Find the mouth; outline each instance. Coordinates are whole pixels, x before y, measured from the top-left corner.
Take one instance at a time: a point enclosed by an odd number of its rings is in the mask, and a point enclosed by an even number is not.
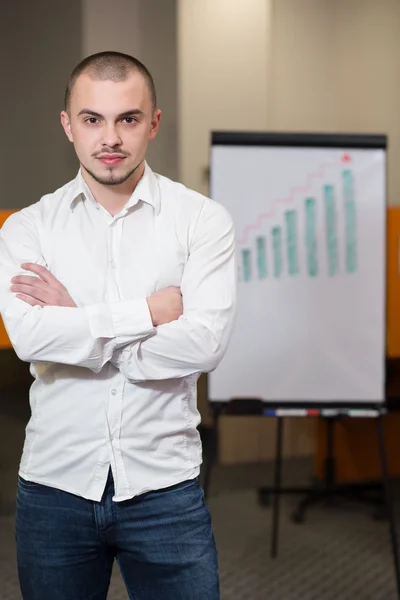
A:
[[[111,165],[116,165],[123,161],[125,157],[125,156],[117,154],[106,154],[98,157],[97,157],[99,161],[106,165],[110,166]]]

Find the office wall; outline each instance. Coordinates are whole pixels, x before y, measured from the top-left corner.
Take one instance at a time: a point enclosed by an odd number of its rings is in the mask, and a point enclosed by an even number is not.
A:
[[[389,135],[389,203],[400,203],[400,170],[394,166],[400,161],[400,3],[396,0],[309,0],[275,0],[273,7],[273,34],[272,38],[269,127],[276,130],[385,133]]]
[[[158,96],[158,107],[163,110],[161,126],[156,139],[149,145],[148,160],[151,167],[156,171],[173,179],[178,179],[177,132],[177,58],[176,25],[176,0],[112,0],[82,0],[82,56],[105,50],[114,50],[133,55],[145,64],[154,77]]]
[[[179,119],[179,161],[181,178],[185,184],[203,193],[208,194],[208,180],[205,172],[209,162],[209,134],[212,129],[263,130],[268,126],[267,117],[269,101],[269,60],[271,16],[271,0],[204,0],[197,2],[190,0],[178,0]]]
[[[333,17],[333,3],[329,0],[302,0],[298,2],[290,0],[273,2],[272,14],[273,30],[272,36],[270,83],[270,110],[268,116],[268,128],[276,130],[299,131],[329,131],[336,130],[335,112],[337,96],[335,64],[333,49],[334,44]]]
[[[52,191],[73,177],[76,171],[77,163],[61,128],[59,114],[63,107],[64,90],[70,71],[81,56],[80,0],[71,0],[67,3],[50,0],[3,0],[1,4],[0,29],[0,54],[2,83],[0,98],[0,125],[2,140],[0,147],[0,209],[21,208],[37,201],[44,194]]]

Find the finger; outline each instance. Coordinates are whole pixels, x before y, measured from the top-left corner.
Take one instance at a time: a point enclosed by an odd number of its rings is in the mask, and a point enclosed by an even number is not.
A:
[[[44,281],[48,283],[59,283],[58,281],[44,266],[33,263],[24,263],[20,266],[25,270],[30,271],[36,274]]]
[[[45,290],[33,286],[20,284],[18,285],[12,285],[10,289],[12,292],[30,296],[31,297],[42,302],[46,301],[47,294]]]
[[[45,305],[44,303],[39,301],[40,300],[35,299],[23,294],[17,294],[16,297],[32,306],[39,306],[44,307]]]
[[[36,276],[26,276],[20,275],[12,278],[11,282],[13,283],[11,284],[20,284],[31,285],[39,287],[44,287],[42,286],[46,285],[44,281],[38,277]]]

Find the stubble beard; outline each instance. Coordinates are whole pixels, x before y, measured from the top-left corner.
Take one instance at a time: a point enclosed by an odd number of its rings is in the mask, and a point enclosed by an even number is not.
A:
[[[110,186],[114,186],[122,184],[128,180],[136,171],[140,166],[142,164],[143,160],[142,160],[132,169],[128,172],[117,177],[112,171],[113,167],[109,167],[110,170],[108,176],[100,176],[95,173],[87,167],[83,165],[82,166],[95,181],[100,184]]]

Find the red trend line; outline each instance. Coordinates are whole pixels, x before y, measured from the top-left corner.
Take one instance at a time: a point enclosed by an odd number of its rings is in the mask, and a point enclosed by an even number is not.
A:
[[[257,229],[261,226],[263,220],[274,216],[276,207],[281,204],[285,204],[292,203],[297,193],[305,193],[310,190],[314,179],[322,177],[327,169],[331,167],[341,165],[344,163],[351,162],[351,158],[347,153],[342,156],[341,160],[327,163],[322,163],[317,170],[308,174],[306,184],[301,186],[297,185],[292,188],[288,196],[284,198],[277,199],[273,202],[270,211],[259,214],[255,223],[246,226],[243,231],[242,238],[237,242],[242,245],[246,243],[250,232]]]

